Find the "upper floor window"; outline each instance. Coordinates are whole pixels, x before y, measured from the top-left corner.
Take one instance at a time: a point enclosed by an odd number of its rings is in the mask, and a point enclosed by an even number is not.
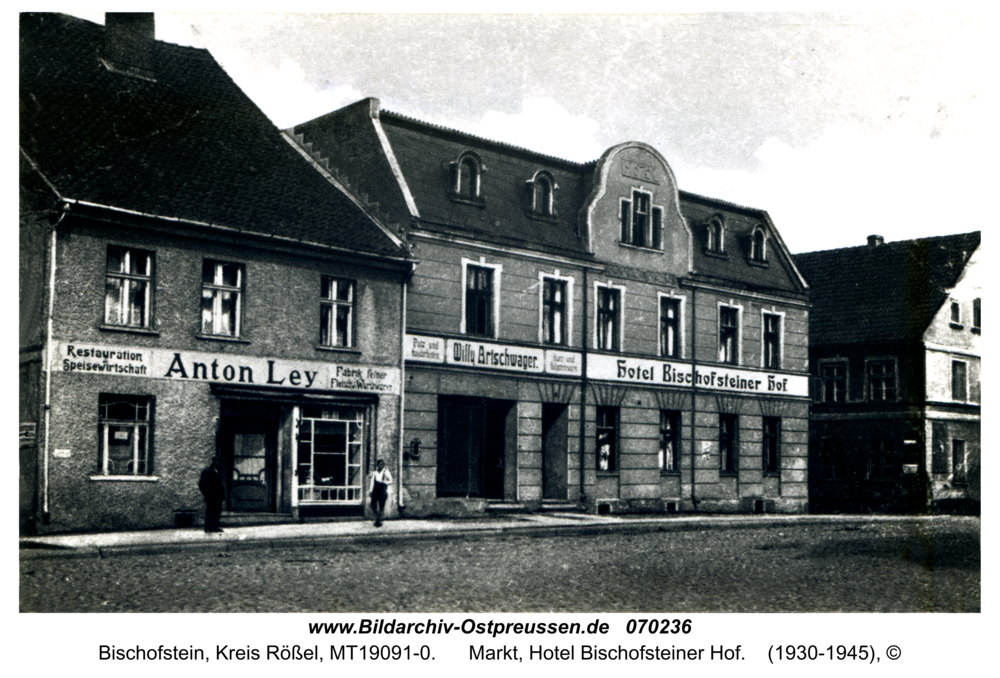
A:
[[[452,163],[453,181],[451,193],[452,199],[461,202],[467,202],[481,205],[483,201],[481,190],[481,182],[482,174],[485,170],[485,166],[476,154],[471,152],[466,152],[461,155],[458,160]]]
[[[869,397],[871,401],[891,401],[896,399],[896,386],[895,359],[873,360],[868,362],[868,375]]]
[[[750,260],[756,263],[766,263],[767,259],[767,253],[766,248],[767,242],[767,238],[763,228],[759,226],[754,229],[751,237]]]
[[[723,219],[719,216],[713,216],[706,225],[706,251],[710,253],[720,254],[724,253],[724,224]]]
[[[598,350],[615,351],[620,351],[621,315],[621,290],[610,286],[597,286],[596,320],[597,346]]]
[[[108,325],[135,328],[150,328],[150,320],[151,282],[153,253],[145,250],[109,245],[107,252],[105,310],[104,322]]]
[[[643,191],[633,190],[631,199],[622,199],[621,204],[621,243],[645,248],[662,249],[662,208],[651,204],[651,194]]]
[[[968,399],[967,378],[967,363],[964,361],[952,361],[952,400],[964,402]]]
[[[720,473],[725,474],[736,474],[738,470],[738,415],[732,414],[719,414],[719,421]]]
[[[780,469],[780,454],[781,420],[779,417],[763,417],[762,424],[762,455],[763,469],[765,473],[778,473]]]
[[[465,270],[464,309],[464,324],[461,329],[464,334],[492,337],[496,337],[496,283],[498,282],[499,266],[476,265],[471,263],[466,263]]]
[[[780,369],[781,365],[781,316],[777,314],[764,313],[763,316],[763,367],[767,369]]]
[[[977,298],[973,300],[973,310],[972,331],[977,332],[981,330],[981,298]]]
[[[680,357],[680,330],[681,300],[676,298],[660,296],[660,357]]]
[[[845,402],[846,397],[847,377],[847,366],[846,362],[835,362],[831,363],[821,363],[820,368],[820,377],[821,387],[820,400],[824,402],[835,402],[840,403]]]
[[[542,281],[542,341],[547,344],[562,345],[567,344],[567,280],[545,277]]]
[[[611,406],[597,406],[596,411],[596,454],[597,470],[603,472],[612,472],[617,471],[618,427],[619,408]]]
[[[530,204],[529,215],[536,217],[548,218],[555,217],[555,210],[554,193],[557,186],[552,176],[546,171],[539,171],[529,183],[531,200]]]
[[[719,306],[719,362],[730,364],[739,364],[739,307]]]
[[[244,264],[205,259],[203,263],[202,320],[202,334],[231,337],[239,337],[241,329],[241,304],[244,279]]]
[[[347,280],[327,276],[323,276],[321,281],[320,328],[320,342],[322,346],[348,348],[355,346],[354,325],[354,306],[355,284],[354,280]]]
[[[950,305],[951,322],[955,324],[961,323],[961,307],[959,301],[952,301]]]
[[[99,394],[99,456],[100,474],[114,476],[151,475],[150,451],[152,398],[148,396]]]
[[[681,412],[673,410],[660,410],[660,429],[659,466],[661,471],[674,472],[679,470],[679,464],[681,433]]]

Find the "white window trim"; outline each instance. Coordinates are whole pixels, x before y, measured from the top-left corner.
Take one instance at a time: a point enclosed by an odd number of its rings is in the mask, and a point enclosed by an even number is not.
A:
[[[126,313],[128,309],[129,288],[133,282],[145,282],[147,286],[143,308],[145,323],[140,325],[134,325],[129,322],[122,324],[114,324],[108,322],[109,309],[107,296],[105,291],[105,307],[103,324],[109,327],[127,329],[152,329],[153,325],[151,314],[151,299],[154,291],[153,280],[153,269],[155,257],[155,252],[151,250],[146,250],[128,245],[120,245],[113,243],[108,243],[112,247],[117,247],[125,253],[125,265],[126,271],[131,265],[132,257],[136,251],[146,252],[148,258],[146,275],[107,271],[107,265],[105,264],[105,278],[115,278],[122,281],[121,294],[121,302]]]
[[[817,377],[819,381],[819,397],[818,402],[828,403],[837,403],[837,400],[825,400],[825,386],[823,378],[823,367],[827,365],[844,365],[844,399],[840,404],[850,403],[850,393],[849,389],[850,381],[850,361],[845,357],[831,357],[817,360],[818,368]]]
[[[235,318],[235,326],[233,334],[220,333],[218,329],[222,313],[221,309],[222,303],[220,294],[213,294],[212,315],[212,331],[208,333],[201,332],[206,336],[230,338],[240,338],[242,334],[242,308],[245,289],[246,265],[238,262],[218,259],[208,259],[215,266],[230,264],[239,266],[237,285],[233,288],[214,281],[215,273],[213,273],[213,283],[202,282],[202,290],[209,289],[216,291],[236,291]]]
[[[346,349],[355,349],[356,339],[355,333],[357,284],[357,280],[331,275],[321,275],[321,282],[325,279],[336,282],[338,289],[340,284],[345,282],[351,285],[350,301],[339,300],[321,296],[320,301],[321,313],[325,313],[327,307],[331,307],[332,311],[330,319],[329,338],[333,339],[336,335],[336,326],[337,310],[341,305],[350,308],[350,315],[348,324],[347,343],[343,345],[338,345],[334,343],[322,343],[322,335],[320,345],[325,348]]]
[[[632,216],[634,212],[635,194],[640,193],[647,195],[649,200],[648,227],[645,238],[646,246],[635,245],[631,242],[622,241],[619,234],[619,244],[646,250],[659,251],[664,251],[664,231],[663,217],[665,211],[662,205],[654,203],[654,192],[642,186],[630,186],[628,196],[620,198],[618,204],[618,221],[620,230],[621,220],[626,217],[623,213],[623,202],[629,202],[628,219],[629,234],[634,239]],[[660,248],[653,247],[653,233],[654,223],[653,214],[654,210],[660,210]]]
[[[555,192],[559,187],[554,177],[546,170],[538,170],[529,182],[531,192],[531,212],[536,215],[546,217],[555,217]],[[548,204],[545,210],[539,209],[537,202],[537,186],[539,181],[547,182],[549,187],[548,198]]]
[[[500,320],[500,280],[502,273],[503,265],[499,263],[487,263],[484,256],[480,256],[478,260],[462,257],[461,262],[462,266],[461,287],[462,291],[461,298],[460,329],[460,334],[467,335],[466,318],[467,272],[469,265],[492,269],[493,273],[493,339],[499,338]]]
[[[487,168],[479,156],[474,151],[464,151],[453,164],[454,168],[454,181],[452,194],[459,198],[476,201],[481,200],[481,178],[483,173]],[[474,167],[474,172],[471,178],[470,187],[472,192],[472,196],[461,193],[463,166],[466,160],[471,160]]]
[[[969,361],[955,358],[953,355],[950,362],[950,369],[949,390],[952,402],[961,403],[966,403],[970,402],[970,374]],[[953,387],[954,377],[954,363],[961,363],[965,365],[965,399],[961,400],[955,400]]]
[[[686,354],[685,329],[686,323],[685,318],[686,300],[686,296],[676,294],[672,289],[669,293],[657,292],[657,313],[658,357],[664,358],[669,356],[663,356],[659,354],[659,347],[662,346],[662,305],[661,298],[667,298],[674,299],[679,301],[678,320],[678,351],[679,355],[670,357],[674,359],[686,359]]]
[[[769,237],[766,231],[759,223],[751,232],[751,237],[750,260],[755,263],[763,264],[768,262],[768,243]],[[760,257],[754,257],[754,253],[756,237],[759,232],[762,235],[761,244],[762,251],[759,253]]]
[[[548,346],[556,346],[571,347],[573,334],[573,306],[575,277],[561,275],[559,269],[555,269],[552,273],[538,272],[539,286],[538,343]],[[564,344],[546,344],[544,338],[544,282],[547,278],[566,282],[566,297],[565,301],[566,311],[566,340]]]
[[[594,315],[593,318],[592,345],[594,350],[609,350],[607,349],[598,349],[598,321],[599,317],[598,294],[598,289],[603,288],[619,290],[619,313],[618,324],[619,344],[618,353],[624,352],[625,300],[627,287],[623,285],[617,285],[610,281],[603,283],[596,280],[593,284]]]
[[[764,369],[773,369],[782,370],[785,362],[785,331],[786,312],[776,310],[772,307],[771,309],[762,308],[760,322],[760,367]],[[779,316],[778,341],[778,350],[779,364],[777,368],[767,368],[765,358],[765,331],[766,333],[765,318],[766,315]]]
[[[896,356],[888,355],[890,356],[874,356],[866,357],[864,361],[865,366],[864,369],[864,401],[869,402],[889,402],[899,401],[901,397],[899,375],[899,364]],[[893,367],[894,388],[895,396],[893,401],[888,401],[884,400],[876,401],[872,398],[871,385],[871,375],[869,363],[876,362],[885,362],[892,361]],[[949,391],[950,389],[950,379],[949,381]]]
[[[736,357],[736,363],[725,363],[719,362],[719,364],[731,364],[737,366],[743,366],[742,356],[744,324],[743,313],[743,305],[735,303],[733,299],[726,301],[717,301],[716,326],[716,341],[718,342],[721,337],[721,309],[725,307],[737,309]]]

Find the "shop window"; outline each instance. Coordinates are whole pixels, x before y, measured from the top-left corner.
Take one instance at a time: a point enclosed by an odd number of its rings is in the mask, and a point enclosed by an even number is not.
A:
[[[242,264],[205,259],[203,263],[202,320],[202,334],[207,335],[239,338],[241,330],[241,304],[245,270]]]
[[[821,389],[820,400],[823,402],[838,403],[844,403],[846,398],[847,374],[847,362],[836,362],[834,363],[822,363],[820,367],[820,373]]]
[[[732,414],[719,414],[719,421],[720,473],[724,475],[735,475],[738,471],[738,415]]]
[[[660,410],[660,417],[659,468],[665,472],[679,472],[679,461],[681,437],[681,412],[672,410]]]
[[[567,337],[567,281],[555,278],[544,277],[542,281],[542,339],[544,344],[563,345],[568,344]]]
[[[466,283],[464,293],[464,321],[463,334],[491,337],[495,337],[495,274],[499,272],[493,267],[467,264],[465,272]]]
[[[767,261],[766,251],[767,239],[764,229],[759,226],[754,229],[751,237],[750,248],[750,261],[759,264],[765,264]]]
[[[898,474],[893,441],[889,439],[874,439],[871,443],[867,468],[867,476],[869,480],[893,480]]]
[[[869,397],[870,401],[892,401],[896,399],[896,387],[895,360],[872,360],[867,363],[868,375]]]
[[[323,347],[351,348],[355,345],[354,314],[355,281],[323,276],[321,280],[320,329],[320,342]]]
[[[739,307],[719,306],[719,362],[734,365],[739,364]]]
[[[967,470],[966,445],[964,440],[956,439],[952,439],[952,482],[962,484],[967,483]]]
[[[152,398],[148,396],[101,394],[99,398],[99,467],[101,476],[146,476],[151,474],[151,420]]]
[[[621,298],[620,289],[598,285],[597,290],[596,326],[597,338],[597,349],[607,351],[620,351],[621,316]]]
[[[844,479],[845,457],[845,440],[836,438],[826,438],[821,441],[820,450],[820,463],[819,474],[821,479],[833,481]]]
[[[762,453],[763,469],[766,474],[776,474],[780,472],[781,423],[780,417],[763,417],[762,426]]]
[[[660,357],[680,357],[680,325],[681,299],[660,296]]]
[[[299,501],[305,503],[361,503],[365,493],[363,468],[364,424],[364,412],[363,408],[310,406],[302,408],[297,439],[297,481]]]
[[[968,399],[967,380],[967,363],[963,361],[952,361],[952,378],[951,382],[952,400],[964,402]]]
[[[611,406],[597,406],[596,447],[596,463],[598,472],[617,472],[618,438],[619,408]]]
[[[981,298],[976,298],[973,302],[973,312],[972,331],[978,334],[981,330]]]
[[[763,367],[766,369],[780,369],[781,365],[781,316],[776,314],[772,314],[764,313],[763,318]]]
[[[107,252],[105,309],[104,324],[111,326],[144,329],[150,328],[150,306],[152,289],[151,282],[153,253],[145,250],[109,245]]]

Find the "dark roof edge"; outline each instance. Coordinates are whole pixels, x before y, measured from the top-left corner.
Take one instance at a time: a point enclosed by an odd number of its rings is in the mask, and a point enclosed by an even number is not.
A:
[[[944,235],[932,236],[921,238],[908,239],[885,242],[878,247],[887,247],[907,243],[930,241],[952,238],[969,237],[969,236],[978,235],[981,243],[981,230],[968,232]],[[795,257],[811,255],[822,255],[835,252],[845,252],[849,250],[867,250],[872,249],[870,245],[863,244],[861,245],[823,250],[817,250],[797,253]]]
[[[758,215],[766,212],[762,209],[747,206],[716,198],[699,194],[693,193],[689,191],[677,189],[681,200],[688,200],[708,205],[709,204],[718,205],[728,209],[735,209],[750,214]]]

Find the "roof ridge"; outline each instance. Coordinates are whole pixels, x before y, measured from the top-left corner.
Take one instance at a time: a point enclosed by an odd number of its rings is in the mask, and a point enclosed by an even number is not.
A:
[[[836,252],[845,252],[851,250],[872,250],[881,249],[887,247],[894,247],[909,243],[927,242],[939,240],[963,238],[975,235],[981,236],[981,231],[977,230],[976,231],[954,234],[949,234],[884,242],[876,248],[866,244],[857,245],[846,247],[810,251],[797,253],[792,256],[796,257],[815,254],[826,254]]]

